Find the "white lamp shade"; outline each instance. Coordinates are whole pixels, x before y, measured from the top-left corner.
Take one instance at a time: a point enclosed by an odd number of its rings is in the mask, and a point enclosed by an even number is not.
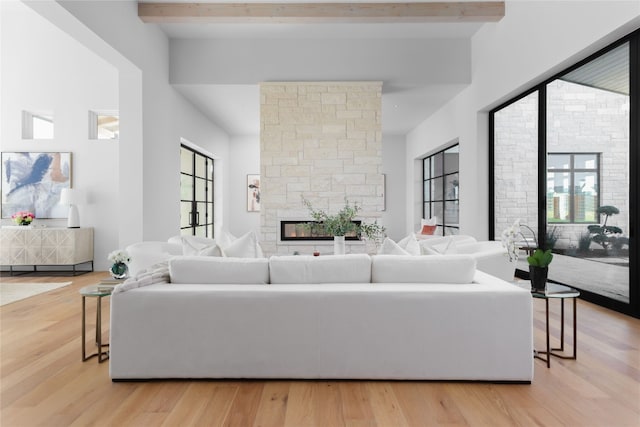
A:
[[[65,188],[61,190],[60,200],[60,204],[67,205],[73,205],[84,204],[85,200],[84,191],[76,189]]]

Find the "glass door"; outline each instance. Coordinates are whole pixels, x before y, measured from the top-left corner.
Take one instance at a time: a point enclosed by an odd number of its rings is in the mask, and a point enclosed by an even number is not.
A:
[[[640,318],[640,256],[636,233],[640,226],[638,203],[640,184],[640,74],[640,31],[636,31],[599,52],[532,88],[527,92],[492,110],[490,114],[490,236],[499,239],[502,231],[516,218],[531,228],[526,231],[537,235],[540,246],[553,249],[554,257],[549,267],[548,280],[581,289],[581,298]],[[529,268],[521,256],[517,267],[520,273],[526,273]],[[529,242],[523,242],[522,248],[530,248]]]
[[[626,42],[549,82],[546,86],[547,97],[546,112],[547,183],[546,188],[547,244],[556,254],[549,270],[549,279],[626,304],[630,303],[629,286],[630,203],[630,92],[629,75],[630,43]]]
[[[181,150],[181,171],[180,175],[181,181],[181,221],[181,235],[194,235],[213,238],[213,227],[214,217],[213,213],[214,201],[213,181],[214,163],[213,159],[190,148],[182,145]]]

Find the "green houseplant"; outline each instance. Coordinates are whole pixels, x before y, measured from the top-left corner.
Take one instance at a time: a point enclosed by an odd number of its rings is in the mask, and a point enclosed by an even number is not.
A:
[[[519,218],[509,227],[502,232],[502,243],[507,249],[510,261],[517,261],[519,256],[518,251],[518,243],[521,238],[526,241],[525,237],[521,230],[523,227],[529,231],[533,237],[536,248],[531,255],[526,258],[529,265],[529,273],[531,284],[531,291],[535,293],[544,293],[546,290],[546,285],[548,274],[548,267],[553,260],[553,256],[551,248],[547,249],[540,248],[536,235],[530,227],[525,224],[521,224]]]
[[[372,223],[354,222],[354,220],[361,208],[357,203],[352,203],[345,197],[345,205],[335,214],[331,215],[320,209],[314,208],[310,201],[306,199],[302,195],[302,202],[308,208],[310,215],[314,221],[307,223],[307,227],[313,231],[322,234],[327,234],[334,237],[334,254],[344,254],[344,238],[348,235],[354,235],[359,238],[376,239],[383,236],[385,231],[384,227],[376,222]]]

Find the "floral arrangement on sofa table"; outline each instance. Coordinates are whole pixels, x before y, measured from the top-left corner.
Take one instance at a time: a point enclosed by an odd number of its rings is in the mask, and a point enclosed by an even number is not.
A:
[[[386,228],[376,222],[369,224],[362,222],[358,224],[353,221],[357,214],[362,208],[356,203],[351,204],[345,197],[345,205],[337,214],[331,215],[319,209],[315,209],[308,200],[302,197],[303,204],[308,208],[311,216],[316,221],[308,224],[308,228],[321,227],[324,232],[333,236],[345,236],[353,232],[358,237],[364,236],[369,239],[375,239],[383,236]]]
[[[536,248],[532,254],[526,258],[529,265],[530,278],[532,285],[532,292],[544,292],[546,289],[546,283],[548,272],[548,267],[552,261],[553,255],[550,249],[545,250],[540,247],[534,231],[529,226],[520,223],[520,219],[517,219],[512,225],[503,231],[501,238],[503,246],[507,249],[510,261],[517,261],[519,257],[517,243],[521,238],[527,241],[521,230],[523,228],[527,229],[533,237]]]
[[[16,213],[11,217],[14,222],[18,225],[25,226],[30,225],[36,217],[35,216],[32,212],[28,211],[21,211]]]
[[[111,252],[108,256],[108,259],[113,263],[110,269],[110,272],[113,278],[118,279],[125,279],[128,274],[128,264],[130,263],[131,259],[127,251],[119,249]]]

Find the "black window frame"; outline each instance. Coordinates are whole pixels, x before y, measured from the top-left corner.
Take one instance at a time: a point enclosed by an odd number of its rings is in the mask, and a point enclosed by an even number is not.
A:
[[[538,189],[546,189],[546,172],[547,130],[546,93],[547,85],[562,76],[592,61],[598,57],[624,44],[629,42],[629,89],[630,93],[629,132],[629,202],[630,206],[629,225],[629,304],[581,289],[581,297],[579,298],[640,319],[640,248],[637,233],[640,228],[639,194],[640,190],[640,29],[637,29],[584,59],[550,77],[489,111],[489,172],[488,176],[489,192],[489,220],[488,227],[490,239],[494,239],[495,233],[495,164],[494,160],[495,142],[495,113],[534,92],[538,91]],[[538,191],[538,229],[539,245],[544,246],[547,229],[546,220],[546,191]]]
[[[192,204],[188,226],[183,226],[180,223],[180,233],[184,235],[184,230],[191,230],[191,235],[197,235],[197,228],[204,226],[205,233],[204,237],[215,238],[215,214],[215,195],[214,190],[215,162],[213,158],[185,144],[181,144],[180,148],[191,152],[192,156],[192,174],[184,172],[180,167],[180,176],[189,176],[192,180],[192,194],[190,200],[180,198],[180,203],[190,202]],[[196,170],[196,160],[197,156],[205,158],[205,170],[210,172],[203,177],[197,175]],[[204,180],[205,186],[205,200],[199,200],[196,196],[197,192],[196,183],[198,179]],[[200,213],[198,209],[198,204],[204,204],[205,208],[204,217],[204,224],[201,221]],[[210,202],[209,201],[209,193],[211,193]]]
[[[597,207],[600,206],[600,200],[601,176],[600,172],[601,166],[601,153],[595,152],[548,152],[547,157],[554,155],[559,155],[570,156],[570,165],[568,169],[553,168],[549,168],[547,163],[547,180],[549,173],[568,173],[570,177],[569,190],[569,221],[550,221],[548,215],[546,218],[548,224],[599,224],[599,216],[597,213]],[[595,221],[575,221],[575,174],[583,172],[596,172],[597,199],[594,210]],[[596,168],[575,168],[575,156],[579,155],[592,155],[596,156]],[[546,193],[546,185],[545,190]]]
[[[459,206],[459,157],[458,160],[458,165],[455,171],[446,172],[446,158],[445,153],[453,148],[457,147],[459,152],[459,141],[454,144],[450,145],[443,149],[423,158],[422,161],[422,173],[423,177],[422,194],[422,217],[426,219],[432,217],[434,213],[433,205],[436,203],[442,203],[442,216],[437,218],[436,226],[440,227],[443,236],[447,234],[447,229],[454,229],[459,232],[459,210],[458,213],[458,221],[457,225],[447,225],[446,202],[453,202]],[[458,181],[456,197],[451,198],[447,198],[446,184],[447,182],[446,177],[458,174]],[[439,199],[435,199],[431,183],[441,178],[441,191],[442,197]],[[439,155],[441,158],[441,173],[434,176],[434,171],[430,164],[434,164]],[[426,199],[427,190],[429,193],[429,200]],[[449,233],[453,235],[458,233]],[[429,164],[428,168],[425,166]]]

